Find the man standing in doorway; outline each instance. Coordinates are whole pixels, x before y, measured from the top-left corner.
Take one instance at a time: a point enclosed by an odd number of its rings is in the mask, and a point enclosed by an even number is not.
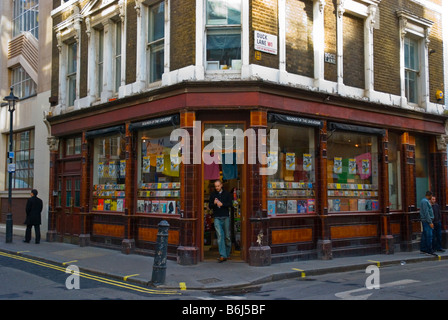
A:
[[[31,192],[31,197],[27,200],[26,209],[26,218],[25,223],[26,227],[25,238],[24,242],[29,243],[31,239],[31,230],[34,225],[35,232],[35,242],[36,244],[40,243],[40,236],[41,212],[43,208],[43,203],[41,199],[37,197],[38,192],[35,188]]]
[[[220,257],[218,258],[218,262],[222,262],[226,261],[229,257],[231,249],[230,230],[230,219],[229,210],[232,205],[232,199],[230,193],[224,190],[222,186],[222,182],[220,180],[216,180],[214,184],[215,191],[211,193],[209,201],[209,208],[213,210],[214,222],[217,238]]]
[[[424,198],[421,200],[420,207],[420,218],[422,225],[423,231],[421,236],[421,240],[420,251],[423,253],[433,254],[432,245],[432,241],[433,229],[434,227],[433,222],[434,216],[432,207],[430,202],[432,195],[432,191],[427,191]]]

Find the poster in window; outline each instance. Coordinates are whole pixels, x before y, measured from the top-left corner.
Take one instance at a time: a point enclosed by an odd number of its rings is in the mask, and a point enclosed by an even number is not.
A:
[[[98,177],[100,178],[104,177],[104,164],[103,162],[99,162],[98,165]]]
[[[158,172],[160,173],[164,171],[164,155],[158,155],[156,159],[156,172]]]
[[[312,171],[312,158],[311,154],[303,154],[303,170],[308,172],[311,171]]]
[[[334,160],[334,173],[338,174],[342,173],[342,158],[340,157],[335,157]]]
[[[276,210],[278,214],[286,214],[287,212],[287,205],[285,200],[278,200],[276,204],[277,204],[277,208],[276,209],[278,210]]]
[[[120,160],[120,178],[124,178],[126,174],[126,160]]]
[[[295,153],[286,153],[286,170],[293,171],[295,171]]]
[[[369,159],[363,159],[362,161],[362,165],[361,174],[365,176],[370,176],[370,163]]]
[[[116,176],[116,164],[113,162],[112,161],[109,165],[109,177],[111,178],[115,178]]]
[[[269,151],[267,159],[267,163],[268,169],[277,170],[278,166],[278,153],[274,151]]]
[[[356,160],[354,159],[349,159],[348,162],[348,171],[349,169],[348,173],[351,174],[356,174]]]
[[[143,173],[149,173],[150,171],[150,156],[144,156],[143,158],[143,162],[142,169]]]
[[[171,171],[179,172],[177,171],[179,171],[180,157],[178,156],[171,156],[170,159],[171,167]]]
[[[287,213],[289,213],[293,214],[297,213],[297,200],[287,200]]]
[[[276,201],[274,200],[268,200],[268,215],[275,215],[276,211]]]

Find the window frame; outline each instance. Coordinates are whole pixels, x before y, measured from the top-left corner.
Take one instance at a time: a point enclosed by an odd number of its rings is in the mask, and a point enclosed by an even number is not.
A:
[[[227,13],[227,21],[220,19],[215,23],[210,23],[209,16],[209,4],[212,2],[220,3],[225,6],[229,0],[205,0],[205,17],[204,22],[205,26],[204,39],[204,69],[206,73],[218,73],[223,72],[227,73],[232,72],[241,72],[242,57],[243,45],[243,34],[242,25],[243,19],[242,14],[243,4],[240,0],[239,11],[240,16],[239,23],[229,23],[228,7],[226,5]],[[209,64],[211,66],[216,66],[216,60],[208,60],[208,44],[207,40],[208,36],[214,34],[218,35],[224,30],[230,34],[240,34],[240,50],[239,59],[231,59],[234,60],[240,60],[241,62],[237,69],[231,69],[231,64],[227,66],[222,68],[219,61],[217,70],[213,67],[213,69],[209,68]]]

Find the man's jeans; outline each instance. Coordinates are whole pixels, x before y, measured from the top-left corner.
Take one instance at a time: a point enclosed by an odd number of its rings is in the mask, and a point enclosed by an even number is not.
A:
[[[442,240],[442,226],[441,222],[436,222],[435,224],[434,222],[433,237],[432,244],[433,250],[441,250],[442,248],[441,242]]]
[[[216,232],[218,245],[220,256],[227,258],[230,256],[231,247],[230,232],[230,221],[229,217],[219,217],[214,219],[214,224]]]
[[[421,241],[420,250],[428,253],[433,252],[432,247],[432,242],[433,230],[430,226],[428,222],[426,222],[422,221],[422,225],[423,229],[421,237]]]

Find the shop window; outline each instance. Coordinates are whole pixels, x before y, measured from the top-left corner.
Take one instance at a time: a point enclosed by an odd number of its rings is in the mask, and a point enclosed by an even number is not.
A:
[[[178,143],[170,141],[170,137],[173,127],[167,127],[140,131],[138,135],[139,141],[138,174],[138,186],[137,213],[154,214],[180,214],[180,181],[179,177],[180,169],[180,157],[175,159],[170,157],[171,148]]]
[[[389,132],[388,143],[388,166],[389,188],[389,208],[391,211],[398,210],[402,210],[401,191],[401,144],[400,135],[395,133]]]
[[[114,135],[106,137],[102,137],[94,139],[94,152],[93,175],[93,205],[92,209],[95,211],[114,211],[123,212],[125,208],[125,177],[126,171],[125,148],[125,138],[121,135]]]
[[[329,133],[327,148],[328,156],[327,155],[328,209],[329,212],[346,212],[375,211],[379,210],[378,193],[378,138],[374,135],[370,135],[354,132],[333,131]]]
[[[241,70],[241,0],[207,0],[206,7],[206,70]]]
[[[277,124],[270,129],[278,129],[278,152],[268,152],[268,165],[272,168],[278,168],[275,174],[267,176],[268,198],[268,215],[295,214],[316,213],[315,186],[315,153],[314,128],[283,125]]]

